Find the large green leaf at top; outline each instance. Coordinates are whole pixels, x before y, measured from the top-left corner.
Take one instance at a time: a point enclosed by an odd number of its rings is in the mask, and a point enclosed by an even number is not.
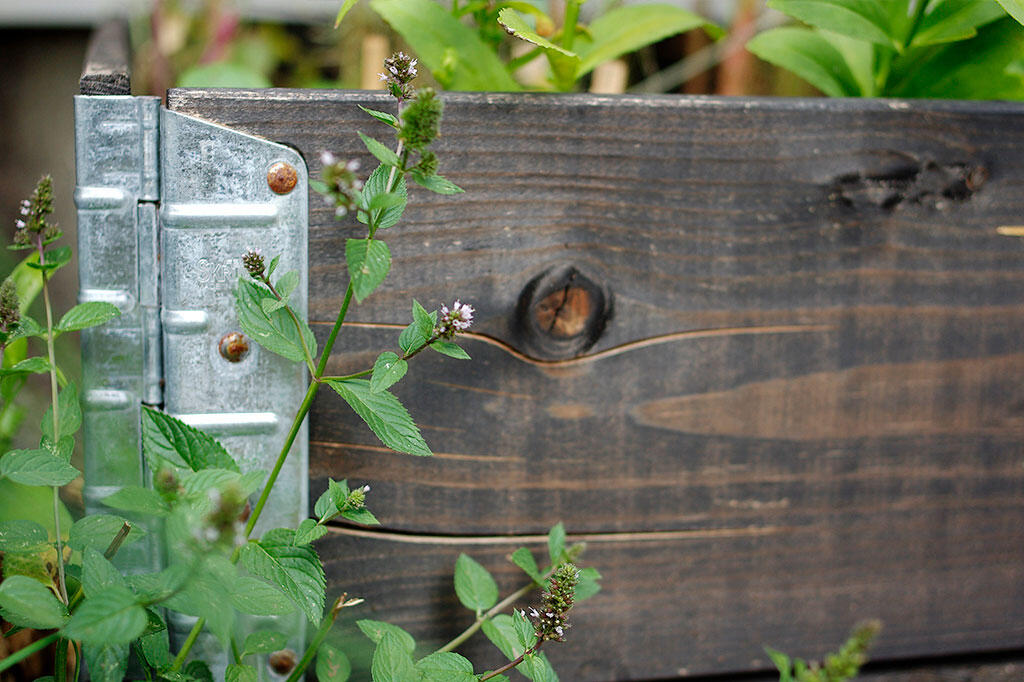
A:
[[[789,27],[782,27],[762,32],[747,42],[746,48],[761,59],[791,71],[828,95],[834,97],[852,97],[862,94],[857,80],[841,52],[821,33],[812,29]]]
[[[152,471],[157,471],[168,466],[190,469],[194,471],[214,467],[239,472],[238,465],[218,441],[207,434],[163,412],[143,406],[142,415],[143,453]]]
[[[928,12],[924,15],[911,40],[911,46],[923,46],[967,39],[976,36],[978,28],[1004,17],[1006,13],[995,0],[943,0],[939,2],[932,2]]]
[[[474,30],[460,22],[434,0],[372,0],[371,7],[399,33],[434,76],[446,89],[470,91],[517,91],[522,89],[509,74],[502,62],[490,47],[480,39]]]
[[[1015,19],[1024,26],[1024,0],[997,0],[1002,7]]]
[[[1024,79],[1007,72],[1007,66],[1024,57],[1024,27],[1008,17],[981,28],[975,38],[921,50],[895,62],[885,95],[897,97],[919,97],[953,99],[1024,99]]]
[[[643,4],[623,6],[610,10],[596,19],[588,26],[589,40],[582,40],[576,48],[581,60],[577,73],[577,77],[587,74],[600,64],[659,41],[667,37],[702,27],[715,38],[722,34],[720,29],[701,16],[669,4]]]
[[[892,18],[883,0],[769,0],[768,6],[793,17],[809,25],[895,49],[902,49],[902,40],[894,33],[898,29],[892,25]]]

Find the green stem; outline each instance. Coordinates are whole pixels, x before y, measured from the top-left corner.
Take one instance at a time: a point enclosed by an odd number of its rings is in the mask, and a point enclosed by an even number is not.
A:
[[[561,43],[564,48],[571,51],[573,46],[576,35],[576,26],[578,22],[580,0],[567,0],[566,5],[563,23]]]
[[[337,599],[332,607],[328,617],[323,619],[320,626],[307,648],[303,656],[285,682],[296,682],[302,678],[303,674],[315,657],[320,647],[334,623],[343,605],[346,595],[343,595]]]
[[[13,653],[0,661],[0,672],[7,670],[27,658],[42,650],[60,638],[60,633],[55,632],[42,639],[38,640],[27,646]]]
[[[56,644],[55,659],[55,667],[54,671],[57,682],[66,682],[67,678],[67,662],[68,640],[63,638],[59,638]]]
[[[205,624],[205,618],[200,618],[190,632],[186,640],[183,644],[181,649],[174,660],[170,670],[172,672],[177,672],[182,666],[189,652],[197,639]]]
[[[480,678],[480,682],[488,680],[516,667],[524,661],[526,656],[536,653],[540,648],[544,640],[539,640],[535,645],[516,658],[505,665]]]
[[[330,354],[339,332],[343,324],[354,293],[353,283],[350,281],[347,288],[338,316],[322,351],[321,357],[316,369],[315,376],[315,380],[323,376]]]

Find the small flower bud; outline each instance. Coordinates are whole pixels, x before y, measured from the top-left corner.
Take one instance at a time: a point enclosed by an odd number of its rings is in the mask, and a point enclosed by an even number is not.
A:
[[[442,305],[438,321],[434,330],[435,335],[451,340],[459,332],[465,331],[471,326],[474,312],[473,307],[456,300],[450,310],[447,305]]]
[[[548,582],[548,589],[541,594],[543,604],[540,609],[530,608],[529,615],[534,625],[535,632],[539,640],[564,641],[565,632],[570,626],[567,613],[573,606],[575,588],[579,579],[579,571],[575,565],[567,562],[559,566]]]
[[[418,61],[402,52],[398,52],[384,60],[385,70],[379,74],[379,79],[385,83],[385,88],[399,101],[410,99],[416,91],[410,84],[417,75],[416,65]]]
[[[246,270],[254,279],[258,279],[262,277],[265,271],[265,262],[260,249],[254,248],[245,253],[241,259]]]
[[[423,151],[416,169],[423,175],[428,177],[435,175],[438,170],[438,160],[436,155],[431,151]]]
[[[359,167],[359,162],[355,160],[340,161],[334,154],[325,151],[321,153],[320,159],[323,164],[321,175],[322,183],[327,186],[325,193],[325,200],[329,205],[334,207],[336,217],[342,217],[355,209],[363,183],[355,174]]]

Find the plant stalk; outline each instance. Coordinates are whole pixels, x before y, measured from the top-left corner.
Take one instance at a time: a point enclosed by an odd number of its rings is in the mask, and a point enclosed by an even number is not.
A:
[[[42,650],[60,638],[59,632],[55,632],[42,639],[38,640],[23,648],[13,653],[0,661],[0,672],[7,670],[27,658]]]
[[[526,656],[536,653],[540,648],[544,640],[539,640],[535,645],[516,658],[505,665],[480,678],[480,682],[483,682],[514,668],[523,662]]]
[[[303,674],[315,657],[320,647],[334,623],[347,595],[343,595],[336,600],[329,613],[328,617],[324,618],[312,640],[310,642],[303,656],[285,682],[298,682],[303,676]]]

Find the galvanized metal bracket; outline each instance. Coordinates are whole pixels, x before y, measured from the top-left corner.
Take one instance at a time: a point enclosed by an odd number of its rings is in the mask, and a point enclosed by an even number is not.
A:
[[[240,256],[256,246],[269,256],[282,255],[278,271],[298,270],[300,283],[291,297],[291,305],[305,316],[308,287],[308,180],[305,162],[294,149],[158,107],[158,98],[83,96],[75,97],[81,299],[113,301],[123,312],[113,323],[83,333],[83,397],[85,436],[85,497],[88,511],[102,511],[100,500],[125,485],[145,484],[149,476],[141,452],[141,404],[162,405],[167,412],[217,437],[245,470],[271,470],[307,386],[306,369],[231,335],[240,333],[232,292],[243,269]],[[308,434],[302,426],[255,532],[297,524],[308,515]],[[132,569],[150,570],[159,551],[151,546],[121,557]],[[295,183],[285,192],[276,180],[272,190],[267,173],[274,166],[295,171]],[[291,647],[301,651],[305,621],[298,616],[284,627],[295,636]],[[249,349],[246,353],[222,353],[221,344],[228,337]],[[261,679],[279,679],[263,666]]]

